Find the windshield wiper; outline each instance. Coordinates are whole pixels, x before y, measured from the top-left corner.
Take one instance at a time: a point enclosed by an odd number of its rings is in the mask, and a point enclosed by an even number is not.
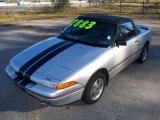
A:
[[[60,37],[59,35],[60,39],[62,36],[62,38],[67,40],[70,41],[75,42],[76,40],[69,37],[65,34],[64,33],[60,33]]]
[[[83,40],[81,40],[69,37],[69,36],[63,33],[60,33],[60,34],[63,38],[64,39],[74,42],[80,43],[83,44],[92,46],[97,47],[108,47],[105,45],[96,43],[90,42]]]

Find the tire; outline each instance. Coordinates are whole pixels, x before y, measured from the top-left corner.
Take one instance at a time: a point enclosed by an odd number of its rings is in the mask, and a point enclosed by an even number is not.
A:
[[[149,45],[146,43],[144,46],[138,59],[137,62],[142,64],[143,63],[146,61],[148,54],[148,49]]]
[[[102,95],[105,87],[106,85],[106,79],[104,74],[100,72],[98,72],[94,74],[88,82],[82,96],[82,101],[87,104],[92,104],[98,101]],[[96,92],[96,96],[95,94]]]

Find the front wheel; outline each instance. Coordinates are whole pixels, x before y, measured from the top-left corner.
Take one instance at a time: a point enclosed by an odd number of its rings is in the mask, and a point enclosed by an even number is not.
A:
[[[137,61],[140,63],[144,63],[146,61],[148,54],[148,44],[145,44],[138,59]]]
[[[83,94],[82,97],[82,101],[88,104],[92,104],[98,101],[102,95],[103,92],[106,84],[106,79],[103,73],[99,72],[97,72],[97,73],[93,75],[87,84]]]

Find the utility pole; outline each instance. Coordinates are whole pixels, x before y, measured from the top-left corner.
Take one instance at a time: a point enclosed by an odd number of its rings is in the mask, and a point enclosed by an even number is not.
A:
[[[144,0],[143,1],[142,5],[143,3],[142,10],[142,14],[144,14]]]
[[[120,13],[121,13],[122,1],[123,0],[120,0]]]

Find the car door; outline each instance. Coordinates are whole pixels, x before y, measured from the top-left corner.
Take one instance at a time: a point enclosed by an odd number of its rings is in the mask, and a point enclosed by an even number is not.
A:
[[[138,41],[135,39],[136,33],[134,29],[134,27],[132,23],[133,22],[126,22],[121,24],[120,24],[118,28],[118,33],[116,38],[115,45],[113,48],[114,62],[114,64],[110,70],[109,70],[113,76],[119,72],[129,64],[133,62],[136,58],[136,53],[138,50]],[[116,42],[117,40],[124,41],[122,40],[126,41],[127,45],[123,46],[119,45],[118,47],[116,44]]]

